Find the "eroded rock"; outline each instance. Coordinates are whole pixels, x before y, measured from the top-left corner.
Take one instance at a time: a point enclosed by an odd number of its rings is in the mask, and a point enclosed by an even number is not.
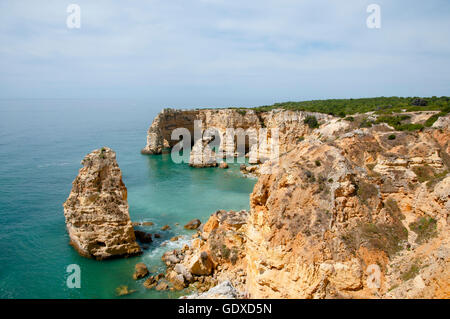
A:
[[[64,214],[71,245],[83,256],[100,260],[115,257],[122,257],[138,255],[142,252],[136,240],[133,228],[128,211],[127,190],[122,180],[122,174],[116,160],[116,153],[109,148],[105,147],[89,153],[81,163],[83,165],[74,181],[70,195],[64,204]]]
[[[143,263],[139,263],[135,265],[135,272],[133,275],[133,279],[136,280],[141,279],[147,276],[149,273],[147,266]]]
[[[151,243],[152,241],[152,235],[143,231],[135,230],[134,232],[137,240],[142,243]]]
[[[211,275],[214,269],[214,264],[211,258],[208,253],[209,252],[204,251],[199,254],[193,257],[190,262],[189,266],[189,270],[191,274],[196,275]]]
[[[194,230],[201,226],[201,221],[198,219],[194,219],[190,221],[184,226],[185,229]]]

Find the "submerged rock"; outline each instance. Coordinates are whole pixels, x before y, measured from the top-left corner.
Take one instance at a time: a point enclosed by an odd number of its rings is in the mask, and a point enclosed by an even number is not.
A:
[[[109,148],[105,147],[89,153],[81,163],[83,165],[74,181],[70,195],[63,205],[67,230],[70,238],[70,244],[83,256],[100,260],[119,256],[123,257],[136,255],[142,252],[136,240],[133,228],[128,211],[127,190],[122,180],[122,174],[116,160],[116,153]]]
[[[116,295],[119,296],[129,295],[130,294],[136,292],[136,290],[129,290],[128,286],[123,285],[116,288]]]
[[[158,283],[157,278],[156,280],[154,276],[150,276],[144,283],[145,284],[143,284],[145,288],[150,289],[151,289],[156,287]]]
[[[132,222],[132,225],[135,226],[152,226],[155,224],[152,222]]]
[[[136,239],[142,243],[151,243],[152,241],[152,235],[149,233],[147,233],[142,231],[134,230]]]
[[[162,232],[163,231],[169,230],[172,228],[168,225],[164,225],[166,226],[161,227]]]
[[[149,273],[147,266],[143,263],[139,263],[135,265],[135,272],[133,275],[133,279],[136,280],[146,277]]]
[[[201,224],[201,221],[198,219],[194,219],[187,223],[184,227],[185,229],[194,230],[198,228]]]
[[[143,222],[142,225],[145,226],[152,226],[155,224],[152,222]]]

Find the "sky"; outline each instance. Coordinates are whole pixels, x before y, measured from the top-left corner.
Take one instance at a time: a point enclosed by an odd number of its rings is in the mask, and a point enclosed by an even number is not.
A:
[[[369,0],[238,0],[132,0],[128,1],[100,0],[0,0],[0,99],[21,98],[122,98],[153,99],[169,105],[184,106],[248,106],[267,105],[276,102],[334,98],[350,98],[384,96],[450,96],[450,0]],[[372,3],[379,4],[381,11],[381,29],[371,29],[366,26],[367,8]],[[69,29],[66,24],[68,7],[73,2],[81,7],[81,28]]]

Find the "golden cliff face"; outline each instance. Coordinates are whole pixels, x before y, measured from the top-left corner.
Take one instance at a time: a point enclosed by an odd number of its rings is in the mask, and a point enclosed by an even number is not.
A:
[[[121,171],[116,161],[116,153],[107,147],[94,151],[86,156],[82,162],[83,167],[74,181],[70,195],[64,204],[64,212],[71,245],[83,256],[100,260],[114,257],[135,255],[141,253],[141,249],[136,242],[135,235],[128,211],[127,190],[122,180]]]
[[[450,209],[450,176],[446,162],[449,143],[448,131],[431,129],[420,133],[395,132],[396,138],[391,140],[392,131],[385,132],[381,126],[347,134],[332,141],[322,142],[316,139],[301,142],[295,150],[284,155],[269,175],[261,175],[251,196],[251,212],[247,228],[247,290],[252,298],[299,298],[380,297],[392,290],[387,297],[401,295],[403,281],[399,280],[399,268],[389,263],[400,255],[409,254],[411,258],[404,258],[400,264],[406,273],[413,262],[421,263],[414,278],[431,265],[436,268],[428,277],[436,277],[423,287],[419,287],[416,296],[431,296],[425,290],[438,290],[436,284],[450,281],[448,270],[449,257],[448,224]],[[369,265],[377,265],[381,270],[379,290],[368,284],[373,269]],[[420,258],[415,252],[423,250],[422,245],[431,240],[436,241],[435,247]],[[433,254],[438,250],[440,260],[434,260]]]
[[[176,119],[187,121],[202,120],[201,132],[214,126],[221,134],[220,147],[230,153],[236,152],[236,143],[226,145],[225,128],[262,128],[279,130],[280,157],[251,168],[260,176],[250,198],[251,209],[237,232],[221,222],[218,213],[212,215],[188,251],[190,256],[210,256],[212,263],[206,276],[210,284],[228,280],[246,297],[255,298],[450,298],[450,235],[450,116],[442,117],[431,127],[419,132],[398,132],[384,123],[361,129],[359,124],[323,114],[280,110],[257,113],[252,110],[203,110],[189,111],[183,115],[183,111],[166,110],[159,115],[150,129],[145,153],[160,153],[159,145],[170,145],[168,132],[182,123]],[[316,116],[320,128],[312,129],[303,122],[308,115]],[[375,119],[374,114],[364,114],[357,117]],[[220,257],[234,251],[233,259]],[[190,159],[197,159],[199,154],[193,152]],[[213,154],[207,159],[210,165]]]

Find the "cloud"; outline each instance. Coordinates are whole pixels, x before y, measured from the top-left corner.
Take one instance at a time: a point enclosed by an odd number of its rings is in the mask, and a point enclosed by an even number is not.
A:
[[[254,103],[315,98],[390,95],[448,95],[448,85],[450,78],[450,44],[447,40],[450,29],[450,4],[446,1],[378,1],[382,10],[382,28],[376,31],[366,28],[366,8],[372,1],[340,1],[260,0],[256,1],[210,0],[95,1],[73,0],[81,6],[82,26],[79,30],[67,29],[65,23],[67,2],[44,0],[38,2],[6,0],[0,3],[0,97],[137,97],[141,98],[168,97],[169,105],[173,96],[202,104],[213,101],[214,97],[230,96],[238,103]]]

